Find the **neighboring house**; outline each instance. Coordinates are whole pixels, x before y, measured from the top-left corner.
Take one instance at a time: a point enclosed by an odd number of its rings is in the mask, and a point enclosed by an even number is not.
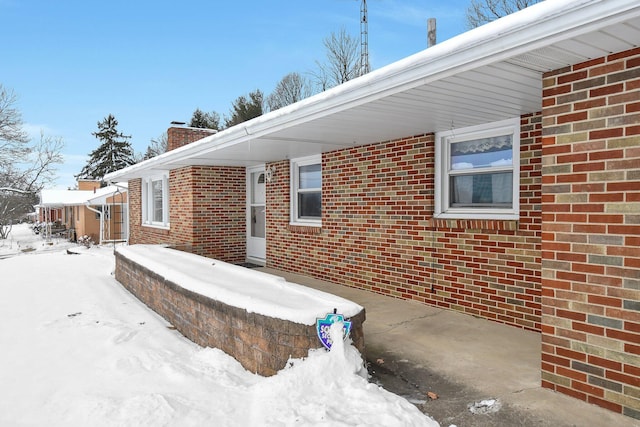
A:
[[[255,262],[349,286],[458,311],[542,333],[542,386],[640,419],[640,47],[640,4],[635,0],[555,0],[542,3],[459,36],[318,95],[204,138],[200,131],[187,128],[169,128],[170,152],[106,176],[107,180],[129,180],[130,243],[168,243],[232,263]],[[182,147],[187,134],[195,141]],[[183,135],[179,144],[171,136]]]
[[[47,207],[39,203],[36,207],[37,211],[35,214],[35,222],[44,223],[62,223],[63,211],[62,204],[54,204],[49,204]],[[53,201],[53,194],[50,194],[45,197]],[[39,199],[42,201],[42,192]]]
[[[39,215],[39,221],[52,224],[46,231],[63,235],[74,241],[83,236],[89,236],[92,241],[99,244],[116,241],[126,241],[128,236],[127,183],[122,183],[101,188],[99,181],[91,180],[78,180],[78,190],[42,190],[40,194]]]

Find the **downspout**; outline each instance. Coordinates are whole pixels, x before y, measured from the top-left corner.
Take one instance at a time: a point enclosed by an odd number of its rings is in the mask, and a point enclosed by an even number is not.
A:
[[[103,244],[102,243],[103,235],[103,226],[104,228],[103,221],[103,212],[98,210],[91,207],[87,201],[85,205],[89,210],[99,214],[100,219],[99,224],[100,222],[99,241],[99,245]]]

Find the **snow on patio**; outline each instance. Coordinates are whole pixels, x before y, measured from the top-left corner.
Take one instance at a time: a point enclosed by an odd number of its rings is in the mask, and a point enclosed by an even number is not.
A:
[[[332,352],[314,350],[303,360],[294,360],[290,367],[269,378],[260,377],[245,370],[233,359],[217,349],[199,347],[168,327],[167,323],[120,286],[113,277],[113,247],[79,248],[80,255],[68,255],[65,250],[70,244],[44,245],[38,236],[30,236],[25,224],[14,228],[14,242],[36,249],[26,253],[0,241],[0,255],[17,255],[0,260],[0,311],[2,318],[0,335],[0,425],[185,426],[282,426],[297,425],[438,426],[404,399],[366,381],[361,375],[362,360],[355,347],[334,345]]]

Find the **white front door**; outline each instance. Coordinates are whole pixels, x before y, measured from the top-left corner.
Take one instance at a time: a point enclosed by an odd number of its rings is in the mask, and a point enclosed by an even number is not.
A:
[[[250,260],[260,261],[264,262],[266,259],[266,199],[265,170],[263,166],[252,168],[247,168],[247,258]]]

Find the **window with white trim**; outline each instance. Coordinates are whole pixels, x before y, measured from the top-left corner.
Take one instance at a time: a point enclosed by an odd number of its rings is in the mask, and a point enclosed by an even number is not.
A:
[[[519,215],[520,145],[519,137],[521,121],[517,118],[478,126],[436,133],[435,217],[443,218],[474,219],[518,219]]]
[[[321,155],[315,155],[291,160],[291,215],[290,220],[293,225],[300,225],[321,226],[321,194],[322,184]]]
[[[143,225],[167,228],[169,227],[169,196],[168,175],[164,175],[143,179],[142,184],[142,221]]]

